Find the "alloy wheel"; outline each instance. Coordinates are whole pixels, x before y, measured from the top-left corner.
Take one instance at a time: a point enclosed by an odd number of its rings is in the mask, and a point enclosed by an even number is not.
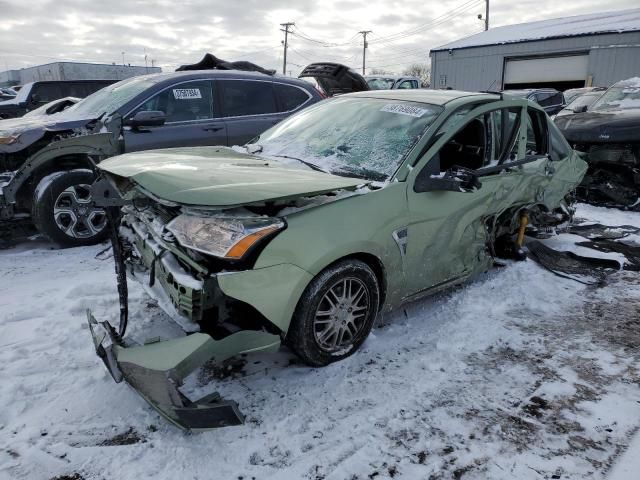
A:
[[[95,236],[102,232],[106,226],[107,220],[106,212],[101,208],[96,207],[92,201],[90,193],[90,185],[86,184],[80,184],[71,186],[62,191],[55,201],[53,211],[55,222],[58,228],[68,236],[74,238],[87,238]]]
[[[316,342],[320,348],[328,352],[334,352],[342,350],[352,344],[365,325],[371,307],[368,289],[360,279],[353,277],[349,277],[338,280],[324,295],[318,305],[313,323],[314,337]]]

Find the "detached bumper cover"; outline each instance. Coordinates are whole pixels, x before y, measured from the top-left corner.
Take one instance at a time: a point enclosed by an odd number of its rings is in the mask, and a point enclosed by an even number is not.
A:
[[[235,355],[260,351],[276,350],[280,344],[280,337],[266,332],[243,330],[220,340],[215,340],[209,335],[198,333],[174,339],[141,345],[125,346],[113,327],[107,322],[97,322],[89,310],[87,317],[96,352],[102,360],[116,382],[126,381],[152,406],[162,415],[180,428],[195,431],[242,424],[244,420],[236,402],[221,399],[217,392],[192,402],[178,390],[186,376],[210,360],[221,362]]]

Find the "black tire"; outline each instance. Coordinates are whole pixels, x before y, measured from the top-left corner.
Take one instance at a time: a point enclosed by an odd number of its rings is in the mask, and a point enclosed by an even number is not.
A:
[[[43,178],[39,183],[34,192],[32,207],[32,218],[39,231],[61,247],[70,247],[92,245],[100,242],[108,236],[108,228],[106,214],[103,210],[93,205],[90,195],[89,188],[96,178],[90,170],[79,169],[74,170],[55,172]]]
[[[367,264],[358,260],[343,260],[329,267],[316,276],[306,288],[298,303],[285,341],[305,363],[318,368],[343,359],[355,353],[369,335],[378,312],[380,293],[378,281],[375,274]],[[362,299],[355,301],[360,293],[354,293],[354,289],[362,287],[365,291],[367,307],[363,316],[356,316],[363,312],[362,307],[365,303]]]

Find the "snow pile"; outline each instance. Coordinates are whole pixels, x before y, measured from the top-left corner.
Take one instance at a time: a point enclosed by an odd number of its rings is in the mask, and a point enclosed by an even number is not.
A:
[[[57,250],[37,239],[0,253],[0,378],[0,478],[50,479],[58,475],[75,475],[86,480],[159,478],[282,479],[447,479],[482,480],[555,478],[580,480],[601,478],[640,424],[639,381],[640,321],[637,317],[640,294],[636,271],[612,274],[610,286],[597,290],[553,275],[530,261],[507,264],[458,289],[414,304],[382,319],[359,353],[323,369],[308,368],[284,348],[278,354],[246,356],[221,367],[208,365],[190,377],[182,391],[193,398],[217,390],[226,398],[237,400],[248,421],[245,425],[190,436],[170,425],[125,384],[115,384],[95,354],[84,319],[85,308],[93,308],[96,318],[117,324],[118,308],[112,259],[101,261],[94,257],[103,246]],[[135,282],[130,282],[130,334],[139,341],[158,335],[167,339],[179,330]],[[577,216],[609,225],[640,224],[640,214],[580,205]]]
[[[431,51],[454,49],[476,46],[512,43],[528,40],[538,40],[543,39],[575,36],[596,33],[615,33],[640,30],[640,8],[575,16],[497,27],[484,32],[467,37],[436,48]]]

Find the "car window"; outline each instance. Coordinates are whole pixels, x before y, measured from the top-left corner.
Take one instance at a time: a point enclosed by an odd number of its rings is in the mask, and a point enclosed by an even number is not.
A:
[[[222,82],[223,86],[223,93],[222,104],[223,116],[229,117],[268,114],[277,112],[276,104],[273,86],[272,82],[244,80],[226,80]]]
[[[65,111],[61,116],[74,118],[85,115],[95,117],[105,114],[111,114],[128,103],[154,85],[154,80],[148,76],[134,77],[103,87]]]
[[[310,97],[308,93],[301,89],[294,86],[275,83],[274,87],[278,100],[280,108],[279,111],[286,112],[294,110],[307,101]]]
[[[367,80],[368,85],[371,90],[382,90],[391,89],[394,83],[395,83],[395,79],[391,78],[372,78]]]
[[[541,106],[545,107],[550,106],[558,105],[563,104],[562,93],[558,92],[547,92],[543,93],[535,93],[535,101]]]
[[[406,80],[404,81],[403,81],[399,84],[398,89],[410,89],[417,88],[414,86],[414,82],[410,80]]]
[[[301,110],[260,135],[254,143],[262,147],[262,153],[268,157],[287,158],[289,162],[298,163],[295,159],[303,159],[307,162],[337,175],[360,176],[367,179],[383,181],[390,178],[408,154],[443,110],[440,106],[423,103],[361,97],[339,96]]]
[[[35,84],[31,91],[31,96],[32,100],[38,103],[47,103],[56,99],[61,98],[62,94],[61,93],[60,85],[56,84],[48,83],[41,84]]]
[[[528,107],[525,122],[526,120],[527,132],[526,155],[546,155],[548,152],[548,134],[546,118],[547,118],[543,113]]]
[[[150,98],[132,112],[131,117],[140,111],[161,111],[165,113],[166,117],[166,123],[170,123],[201,120],[213,118],[212,83],[206,80],[199,80],[177,84],[164,90]]]
[[[550,153],[550,157],[552,161],[558,161],[563,159],[571,155],[572,150],[569,144],[560,131],[552,121],[547,124],[550,134],[550,140],[551,144]]]
[[[463,167],[471,169],[478,169],[483,167],[487,162],[488,153],[491,149],[491,129],[490,114],[483,114],[473,119],[460,128],[449,141],[442,146],[438,153],[440,162],[440,171],[444,172],[454,167]]]

